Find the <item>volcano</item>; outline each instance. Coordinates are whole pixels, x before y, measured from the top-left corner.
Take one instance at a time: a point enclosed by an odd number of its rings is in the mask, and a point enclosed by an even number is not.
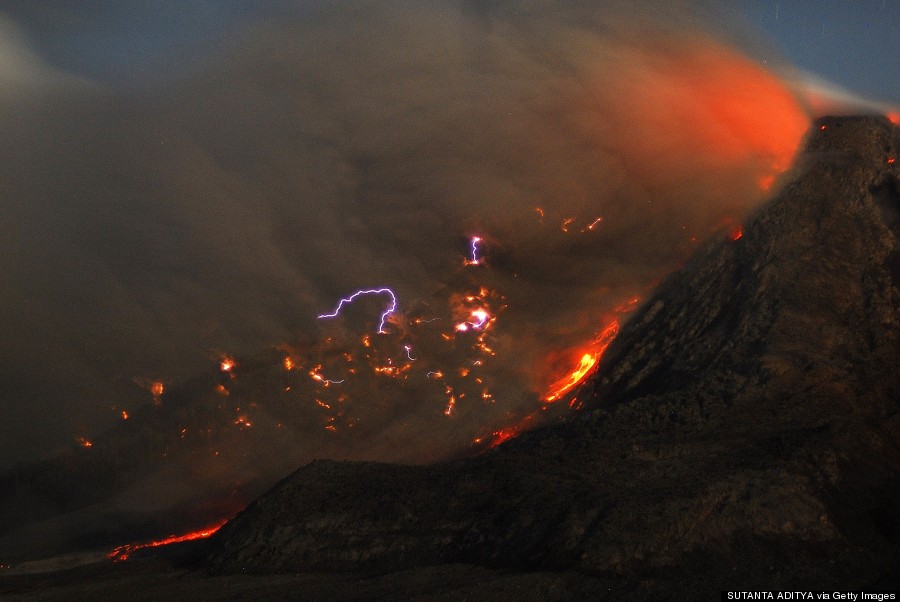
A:
[[[562,422],[525,433],[479,455],[425,466],[360,462],[317,461],[300,468],[246,508],[208,540],[188,544],[194,571],[179,574],[181,586],[211,595],[326,596],[335,599],[413,598],[428,599],[716,599],[722,590],[897,589],[900,585],[900,451],[900,168],[894,160],[900,150],[900,129],[881,117],[829,117],[815,122],[804,149],[773,199],[746,222],[738,235],[721,235],[705,243],[682,269],[668,277],[621,328],[594,372],[575,393],[581,409]],[[98,598],[133,590],[135,582],[160,595],[170,591],[157,574],[173,570],[153,565],[122,577],[90,573]],[[9,579],[0,579],[0,592],[42,592],[46,584]],[[54,581],[62,596],[84,576]],[[143,550],[159,556],[163,547]]]
[[[301,468],[243,511],[213,537],[206,566],[217,573],[262,573],[375,571],[383,573],[458,564],[510,571],[564,572],[571,576],[559,597],[573,594],[568,586],[640,597],[659,595],[687,598],[728,589],[895,588],[900,580],[900,455],[896,445],[900,431],[900,188],[896,157],[900,132],[884,118],[821,118],[781,192],[744,225],[741,236],[710,240],[685,267],[666,280],[614,340],[598,370],[579,392],[584,408],[567,422],[527,433],[478,457],[427,466],[318,461]]]

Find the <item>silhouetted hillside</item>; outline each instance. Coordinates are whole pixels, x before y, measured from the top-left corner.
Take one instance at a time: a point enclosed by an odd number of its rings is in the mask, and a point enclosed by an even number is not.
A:
[[[571,571],[589,577],[598,597],[610,587],[618,595],[680,597],[702,590],[897,587],[900,562],[900,454],[897,449],[900,421],[900,168],[894,161],[900,147],[898,129],[882,118],[826,118],[817,123],[788,185],[744,226],[741,238],[710,241],[683,269],[668,279],[621,332],[581,394],[586,409],[566,423],[526,434],[479,457],[429,466],[315,462],[295,472],[221,529],[212,541],[208,566],[217,572],[400,571],[428,565],[463,563],[520,571]]]

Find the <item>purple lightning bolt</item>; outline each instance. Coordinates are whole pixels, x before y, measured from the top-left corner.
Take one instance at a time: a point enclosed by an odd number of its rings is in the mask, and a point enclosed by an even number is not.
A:
[[[379,335],[385,333],[384,327],[388,316],[396,310],[397,302],[395,293],[389,288],[385,288],[362,290],[354,292],[350,297],[341,299],[333,313],[319,315],[316,319],[333,318],[338,316],[344,305],[352,302],[358,297],[363,295],[380,294],[389,294],[391,302],[387,309],[380,315],[380,322],[378,330]]]
[[[479,253],[478,246],[482,239],[481,237],[477,236],[473,236],[471,239],[471,259],[464,260],[464,265],[480,265],[481,261],[479,257]]]

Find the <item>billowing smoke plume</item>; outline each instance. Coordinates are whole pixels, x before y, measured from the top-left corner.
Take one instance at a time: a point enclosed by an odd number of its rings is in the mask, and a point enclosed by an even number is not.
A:
[[[444,457],[539,410],[549,385],[572,368],[617,311],[681,262],[695,245],[717,230],[736,226],[788,166],[808,123],[797,101],[773,74],[735,49],[697,17],[709,10],[667,2],[624,3],[618,8],[597,8],[598,3],[460,2],[335,3],[246,20],[212,48],[186,52],[179,67],[119,86],[63,75],[42,64],[23,39],[1,35],[2,123],[0,186],[2,223],[0,388],[4,401],[2,452],[7,464],[51,452],[82,437],[100,454],[104,428],[154,422],[154,455],[192,459],[161,469],[172,478],[164,496],[145,484],[117,502],[140,498],[150,507],[189,498],[192,484],[270,479],[316,456],[422,461]],[[375,333],[387,296],[362,297],[335,320],[317,320],[355,289],[391,287],[399,303],[381,335]],[[489,329],[475,313],[489,309]]]

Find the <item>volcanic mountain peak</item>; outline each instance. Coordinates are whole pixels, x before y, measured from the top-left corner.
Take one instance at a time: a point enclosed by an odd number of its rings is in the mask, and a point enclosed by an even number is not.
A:
[[[663,284],[611,346],[593,386],[595,404],[702,389],[721,402],[729,402],[746,390],[754,397],[763,384],[783,397],[789,391],[826,392],[831,385],[840,388],[870,378],[873,367],[883,366],[897,350],[897,254],[898,178],[893,160],[899,147],[897,129],[884,120],[873,118],[825,118],[814,126],[805,152],[798,159],[791,180],[772,203],[762,209],[744,226],[742,237],[735,241],[711,241],[686,267]],[[817,415],[809,401],[801,406]],[[865,404],[870,406],[877,401],[867,397]]]
[[[827,118],[817,123],[789,181],[774,200],[746,222],[742,238],[708,242],[682,270],[670,277],[621,332],[586,388],[588,409],[576,419],[524,435],[476,458],[422,467],[360,463],[316,462],[300,469],[232,520],[213,539],[209,566],[216,571],[403,570],[418,566],[460,562],[521,569],[575,570],[619,591],[673,597],[701,583],[706,589],[874,586],[896,582],[900,556],[900,524],[897,510],[900,464],[896,444],[900,430],[900,244],[897,150],[899,130],[880,118]],[[642,574],[640,584],[621,577]]]

